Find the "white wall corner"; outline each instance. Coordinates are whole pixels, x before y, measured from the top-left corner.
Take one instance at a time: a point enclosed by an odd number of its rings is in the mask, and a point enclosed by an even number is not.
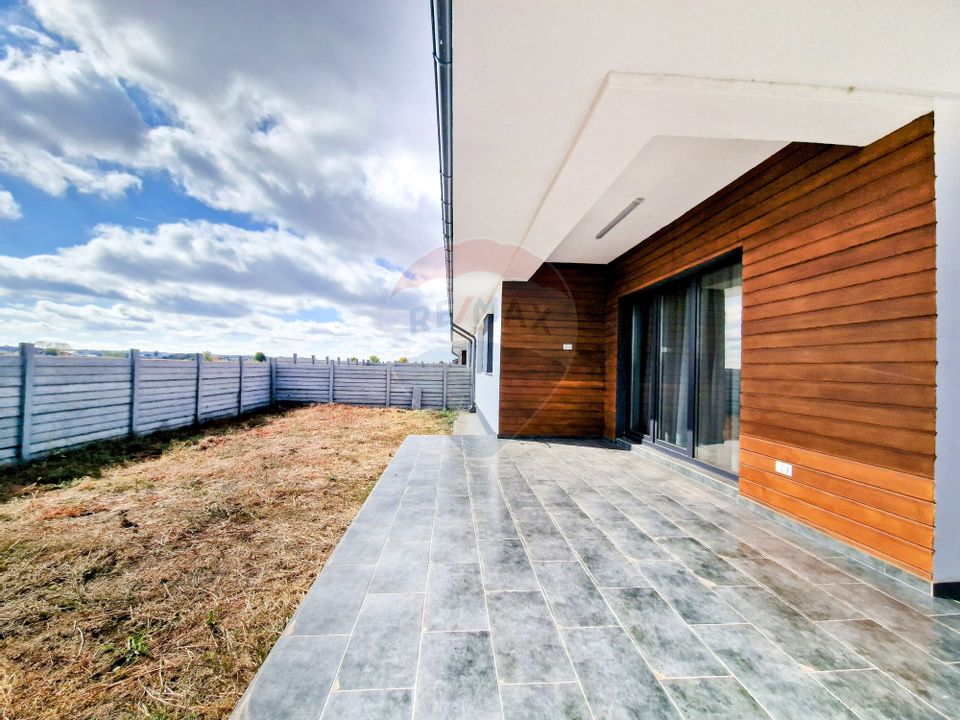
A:
[[[477,410],[484,422],[495,435],[499,432],[500,378],[500,372],[501,360],[500,355],[502,320],[502,281],[498,286],[487,306],[487,311],[493,313],[493,367],[490,373],[476,372],[476,389],[475,398]],[[483,317],[486,313],[482,313],[478,321],[482,324]],[[479,325],[474,332],[478,337]],[[478,354],[483,350],[478,347]]]
[[[960,582],[960,426],[960,281],[960,145],[960,100],[937,98],[934,104],[934,122],[936,219],[937,347],[936,396],[937,400],[935,482],[935,528],[933,574],[934,583]]]

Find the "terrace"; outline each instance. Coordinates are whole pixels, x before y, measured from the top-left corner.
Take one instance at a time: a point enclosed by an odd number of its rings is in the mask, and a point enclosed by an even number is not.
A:
[[[842,545],[797,533],[747,502],[640,455],[596,443],[499,440],[488,436],[407,437],[234,712],[236,718],[743,718],[917,718],[960,717],[960,602],[932,597],[849,556]]]

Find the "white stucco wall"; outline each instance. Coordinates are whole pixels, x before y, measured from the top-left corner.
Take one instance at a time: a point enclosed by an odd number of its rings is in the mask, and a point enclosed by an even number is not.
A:
[[[477,371],[476,376],[475,398],[478,412],[489,429],[496,434],[498,430],[500,387],[500,352],[502,283],[500,283],[487,308],[487,312],[492,312],[494,317],[493,326],[493,366],[490,373]],[[483,317],[487,313],[482,313],[473,332],[479,338]],[[484,351],[482,347],[478,347],[478,362],[480,353]]]
[[[936,273],[937,283],[937,398],[935,482],[935,539],[933,577],[935,583],[960,582],[960,444],[957,437],[960,432],[960,282],[960,138],[960,100],[936,99],[934,121],[936,215],[937,223]]]

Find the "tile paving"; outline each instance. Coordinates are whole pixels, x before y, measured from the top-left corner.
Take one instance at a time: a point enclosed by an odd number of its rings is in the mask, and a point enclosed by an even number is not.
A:
[[[960,603],[928,596],[809,537],[785,529],[733,498],[639,455],[591,442],[506,441],[480,435],[407,438],[236,708],[235,718],[387,719],[708,718],[862,718],[960,718]]]

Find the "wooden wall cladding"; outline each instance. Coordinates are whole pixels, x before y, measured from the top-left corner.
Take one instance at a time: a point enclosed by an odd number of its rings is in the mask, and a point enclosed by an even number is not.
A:
[[[801,519],[806,523],[890,562],[928,578],[932,557],[934,508],[933,487],[928,478],[853,461],[755,437],[741,435],[740,491],[746,496]],[[777,459],[793,464],[792,478],[776,473],[774,466]]]
[[[928,578],[932,567],[933,471],[935,444],[936,305],[933,116],[929,114],[864,148],[792,144],[671,224],[609,265],[610,292],[607,301],[603,395],[604,435],[615,435],[618,302],[624,296],[737,248],[742,249],[744,294],[741,404],[742,454],[741,493]],[[792,479],[772,472],[772,459],[798,458]]]
[[[601,436],[603,428],[604,341],[606,302],[606,267],[596,265],[544,264],[528,282],[507,282],[503,283],[499,433],[502,437],[541,436]],[[572,344],[574,350],[562,350],[565,343]]]

